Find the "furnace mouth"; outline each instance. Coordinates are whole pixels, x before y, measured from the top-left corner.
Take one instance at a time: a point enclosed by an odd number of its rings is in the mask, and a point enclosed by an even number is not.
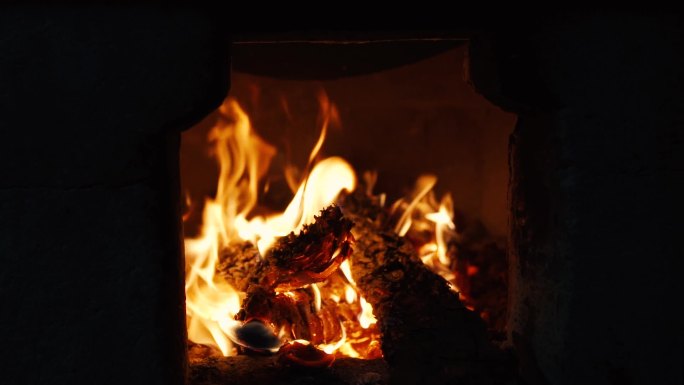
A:
[[[469,223],[447,189],[464,176],[443,167],[454,160],[443,143],[429,141],[418,147],[410,136],[425,139],[435,135],[482,159],[468,144],[489,145],[477,128],[462,132],[452,126],[473,124],[450,111],[467,97],[486,110],[487,103],[465,85],[420,96],[424,100],[411,107],[404,96],[375,111],[353,112],[374,106],[354,101],[363,85],[377,83],[376,94],[391,92],[399,75],[422,82],[429,78],[420,62],[376,74],[317,82],[284,80],[234,73],[233,93],[211,117],[187,134],[188,138],[201,130],[207,138],[197,137],[191,141],[205,144],[218,175],[211,196],[202,202],[186,183],[186,287],[188,334],[191,343],[190,358],[194,368],[206,367],[208,360],[236,360],[245,355],[292,368],[317,368],[353,364],[361,370],[377,362],[399,368],[407,354],[437,357],[430,367],[449,367],[451,361],[505,362],[491,341],[502,335],[506,300],[506,262],[503,242],[470,219]],[[453,42],[447,42],[452,49],[426,65],[438,68],[445,62],[462,66],[464,47],[453,50]],[[425,128],[415,132],[415,115],[427,117],[442,113],[444,121],[424,121]],[[505,176],[505,146],[501,148],[497,173]],[[463,171],[482,160],[465,157]],[[444,70],[431,81],[438,83],[452,71]],[[383,184],[385,170],[396,181]],[[471,184],[489,183],[482,179],[470,179]],[[371,121],[378,130],[365,129]],[[496,183],[505,190],[505,179]],[[424,85],[413,84],[418,93]],[[448,187],[439,186],[443,176]],[[435,156],[440,148],[448,153]],[[505,201],[505,191],[497,198]],[[481,113],[473,108],[468,114]]]

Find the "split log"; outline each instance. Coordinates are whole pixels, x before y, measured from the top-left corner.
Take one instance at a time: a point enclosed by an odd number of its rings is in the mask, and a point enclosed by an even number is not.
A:
[[[374,203],[361,193],[357,192],[344,198],[342,205],[345,216],[355,223],[353,232],[356,242],[350,259],[352,275],[363,295],[373,307],[382,335],[382,350],[389,365],[393,383],[497,383],[495,377],[508,375],[497,371],[490,373],[491,366],[505,366],[505,359],[490,343],[485,324],[480,318],[461,303],[457,293],[451,290],[447,281],[424,265],[410,243],[387,228],[381,210],[374,218],[367,207]]]
[[[238,290],[246,292],[249,281],[260,262],[262,258],[258,250],[254,244],[248,241],[226,245],[219,254],[219,263],[217,267],[218,273],[232,286]]]
[[[314,297],[309,288],[311,284],[324,281],[337,271],[339,266],[351,253],[351,244],[353,240],[350,230],[353,224],[343,216],[339,207],[333,205],[321,210],[314,223],[306,225],[298,235],[292,233],[279,239],[263,259],[251,242],[228,246],[222,251],[218,268],[219,272],[230,283],[238,289],[247,293],[236,319],[246,323],[255,319],[265,324],[270,324],[273,329],[273,334],[285,327],[292,337],[307,340],[315,344],[334,342],[342,337],[341,321],[334,307],[327,307],[320,310],[316,308]]]
[[[320,211],[320,216],[315,216],[315,222],[304,226],[301,232],[296,235],[292,232],[286,236],[279,238],[266,255],[251,270],[246,282],[247,292],[253,287],[258,287],[264,290],[281,292],[301,288],[310,284],[323,281],[336,271],[339,266],[351,253],[351,244],[353,240],[350,231],[353,223],[344,217],[339,207],[332,205]]]

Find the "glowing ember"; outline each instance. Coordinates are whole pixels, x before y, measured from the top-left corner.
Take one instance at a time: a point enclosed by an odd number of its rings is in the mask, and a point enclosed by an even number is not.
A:
[[[295,340],[283,346],[279,352],[280,356],[279,361],[287,365],[307,367],[329,367],[334,361],[335,357],[329,353],[322,351],[311,345],[308,341],[302,340]]]
[[[336,355],[366,358],[380,357],[379,335],[372,307],[361,295],[351,274],[351,263],[348,259],[354,240],[349,231],[351,225],[333,205],[342,191],[352,192],[356,187],[356,173],[342,157],[328,157],[317,162],[330,124],[339,119],[334,105],[323,95],[319,98],[322,118],[321,133],[311,153],[302,181],[296,181],[291,168],[285,170],[286,178],[296,192],[284,211],[267,215],[256,215],[259,189],[276,150],[253,131],[249,118],[235,100],[227,99],[219,110],[220,115],[208,138],[220,167],[216,197],[205,201],[202,227],[199,237],[186,240],[186,303],[189,339],[197,343],[215,346],[225,355],[237,354],[239,348],[273,352],[282,345],[281,352],[287,361],[299,365],[328,366]],[[448,247],[450,241],[456,238],[451,197],[446,194],[438,204],[432,191],[437,179],[430,175],[419,177],[413,196],[397,201],[390,209],[396,220],[395,232],[403,236],[421,235],[421,240],[417,246],[424,263],[455,284]],[[377,174],[367,172],[365,187],[370,196]],[[384,206],[383,195],[377,199]]]

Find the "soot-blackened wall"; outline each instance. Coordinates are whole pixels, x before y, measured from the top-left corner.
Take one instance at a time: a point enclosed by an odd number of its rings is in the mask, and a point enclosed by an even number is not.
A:
[[[500,32],[481,36],[472,43],[472,76],[481,91],[496,103],[520,115],[510,143],[511,201],[509,336],[519,356],[522,375],[530,384],[677,384],[682,382],[682,314],[676,310],[681,290],[682,259],[681,230],[683,144],[684,102],[682,97],[684,60],[683,19],[676,15],[594,14],[548,17],[544,21],[518,20],[502,25]]]
[[[0,382],[7,384],[183,384],[186,368],[182,246],[180,222],[178,161],[180,130],[188,127],[221,103],[228,86],[228,42],[212,15],[192,9],[137,7],[34,7],[8,7],[0,10],[0,232],[0,340]]]

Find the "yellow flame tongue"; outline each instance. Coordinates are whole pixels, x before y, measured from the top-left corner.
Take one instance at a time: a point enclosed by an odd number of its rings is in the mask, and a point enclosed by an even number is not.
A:
[[[250,241],[256,244],[263,255],[278,237],[300,229],[305,224],[313,221],[313,217],[320,209],[333,203],[342,190],[353,191],[356,185],[356,177],[352,168],[344,159],[337,157],[326,158],[314,165],[314,161],[323,143],[329,122],[336,117],[337,112],[327,98],[321,97],[323,120],[320,137],[310,157],[308,178],[299,186],[294,197],[284,212],[273,215],[249,217],[257,202],[259,181],[264,176],[276,150],[253,131],[248,117],[236,101],[228,98],[219,110],[219,119],[209,135],[220,169],[216,198],[207,200],[204,208],[202,229],[199,237],[185,240],[186,250],[186,310],[188,321],[188,337],[194,342],[216,346],[226,355],[234,354],[233,346],[228,336],[236,325],[235,315],[240,309],[240,302],[243,295],[215,273],[221,249],[232,242]]]
[[[270,248],[277,237],[285,236],[292,231],[300,231],[303,225],[314,221],[314,215],[318,214],[320,209],[333,203],[342,190],[353,191],[356,184],[355,174],[351,166],[343,159],[339,157],[329,157],[316,164],[308,178],[306,189],[304,183],[300,185],[294,197],[283,213],[278,214],[268,217],[255,217],[248,221],[239,217],[235,224],[241,239],[250,240],[256,243],[262,256]]]

